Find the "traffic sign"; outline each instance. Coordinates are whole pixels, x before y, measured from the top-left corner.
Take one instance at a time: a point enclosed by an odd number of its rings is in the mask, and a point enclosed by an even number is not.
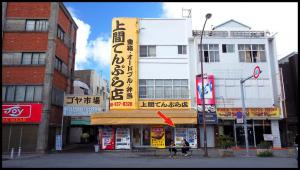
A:
[[[256,80],[259,76],[261,72],[259,65],[258,67],[257,65],[254,69],[253,76]]]
[[[243,116],[242,112],[237,112],[236,115],[236,119],[237,123],[243,123]]]

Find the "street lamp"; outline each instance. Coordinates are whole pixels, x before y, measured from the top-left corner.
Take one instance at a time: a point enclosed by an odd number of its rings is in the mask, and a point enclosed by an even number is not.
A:
[[[201,73],[202,89],[202,102],[203,122],[204,138],[204,157],[208,157],[207,146],[207,142],[206,125],[205,109],[205,105],[204,88],[204,80],[203,67],[203,63],[202,46],[202,39],[205,26],[208,19],[211,18],[212,14],[209,13],[205,15],[205,19],[206,18],[204,23],[203,28],[201,32],[200,41],[200,55],[201,69]]]

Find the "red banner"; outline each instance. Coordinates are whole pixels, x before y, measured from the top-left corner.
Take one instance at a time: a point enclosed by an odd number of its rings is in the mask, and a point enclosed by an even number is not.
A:
[[[102,149],[105,150],[114,150],[115,148],[115,129],[113,128],[107,127],[103,129],[102,132]]]
[[[205,104],[215,105],[215,96],[214,81],[214,77],[213,75],[209,75],[206,77],[204,77],[204,90]],[[197,76],[196,79],[197,103],[199,105],[203,104],[202,103],[202,83],[201,76]]]
[[[17,104],[3,104],[2,107],[2,123],[40,123],[41,121],[42,108],[42,104],[30,103],[32,104],[23,104],[19,103]]]

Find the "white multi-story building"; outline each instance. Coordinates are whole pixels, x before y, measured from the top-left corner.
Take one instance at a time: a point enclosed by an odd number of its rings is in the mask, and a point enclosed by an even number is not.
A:
[[[161,145],[165,146],[173,139],[177,145],[185,137],[193,147],[202,147],[204,142],[200,108],[197,99],[196,76],[201,74],[198,45],[199,45],[199,31],[193,31],[191,18],[171,19],[153,19],[149,18],[137,19],[130,27],[138,30],[122,31],[128,28],[129,21],[125,18],[113,20],[113,48],[114,52],[112,56],[111,81],[110,108],[114,108],[106,113],[91,115],[91,123],[105,130],[105,135],[110,134],[111,139],[116,136],[116,141],[121,141],[122,135],[127,133],[130,138],[130,146],[126,137],[125,142],[115,146],[110,143],[108,149],[129,148],[137,146],[146,146],[153,145],[152,136],[157,127],[162,128],[165,133],[165,141]],[[278,75],[278,67],[274,37],[267,36],[265,31],[251,31],[249,27],[235,21],[231,20],[216,27],[211,31],[205,31],[203,41],[204,71],[205,75],[213,75],[215,84],[212,90],[215,95],[213,106],[216,111],[210,111],[216,116],[207,125],[207,147],[216,147],[217,136],[228,135],[234,139],[237,146],[244,146],[243,126],[236,123],[236,112],[240,112],[242,107],[240,88],[240,78],[246,78],[253,74],[254,67],[259,66],[262,72],[258,79],[247,80],[245,84],[245,98],[246,108],[249,113],[248,131],[249,145],[254,147],[264,140],[264,134],[273,134],[273,147],[281,147],[280,140],[278,121],[282,116],[280,110]],[[127,102],[128,97],[124,94],[131,88],[116,89],[116,86],[122,87],[121,79],[127,74],[127,67],[124,63],[135,57],[137,58],[138,96],[138,107],[132,107],[134,103]],[[138,35],[138,48],[139,54],[131,53],[129,41],[132,42],[130,31]],[[155,113],[159,110],[174,121],[176,128],[171,128]],[[118,94],[119,100],[113,101],[116,96],[111,96]],[[128,48],[117,47],[123,45]],[[107,124],[110,129],[106,130]],[[117,109],[120,105],[124,106]],[[115,87],[111,88],[114,83]]]
[[[241,97],[240,80],[251,76],[255,67],[259,66],[262,71],[258,79],[251,78],[244,83],[245,107],[253,110],[262,109],[259,111],[255,111],[254,115],[248,115],[248,137],[249,145],[255,147],[264,139],[262,134],[272,134],[273,138],[273,147],[281,147],[278,120],[282,118],[280,102],[280,90],[278,66],[277,59],[275,41],[274,37],[270,36],[264,31],[252,31],[250,27],[238,22],[234,20],[230,20],[213,28],[213,30],[203,32],[202,49],[204,74],[210,75],[214,75],[216,106],[219,120],[218,124],[213,126],[208,126],[207,130],[208,134],[208,146],[213,144],[213,132],[232,136],[235,140],[237,145],[244,146],[244,137],[243,124],[236,124],[234,113],[230,116],[226,117],[218,113],[222,110],[217,108],[227,108],[223,111],[231,113],[230,108],[233,110],[242,107]],[[190,70],[191,74],[191,89],[196,89],[195,75],[201,74],[200,55],[200,31],[193,31],[194,39],[190,40],[191,60]],[[192,98],[196,98],[196,93],[192,93]],[[279,108],[274,110],[270,111],[270,108]],[[271,112],[278,112],[271,116]],[[214,126],[219,129],[212,130]]]

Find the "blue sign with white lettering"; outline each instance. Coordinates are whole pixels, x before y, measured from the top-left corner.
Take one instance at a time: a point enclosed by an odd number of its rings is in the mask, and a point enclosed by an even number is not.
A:
[[[207,124],[217,124],[218,122],[217,116],[216,112],[206,112],[205,115],[206,121],[205,119],[206,123]],[[198,122],[199,124],[203,124],[203,113],[198,111]]]

